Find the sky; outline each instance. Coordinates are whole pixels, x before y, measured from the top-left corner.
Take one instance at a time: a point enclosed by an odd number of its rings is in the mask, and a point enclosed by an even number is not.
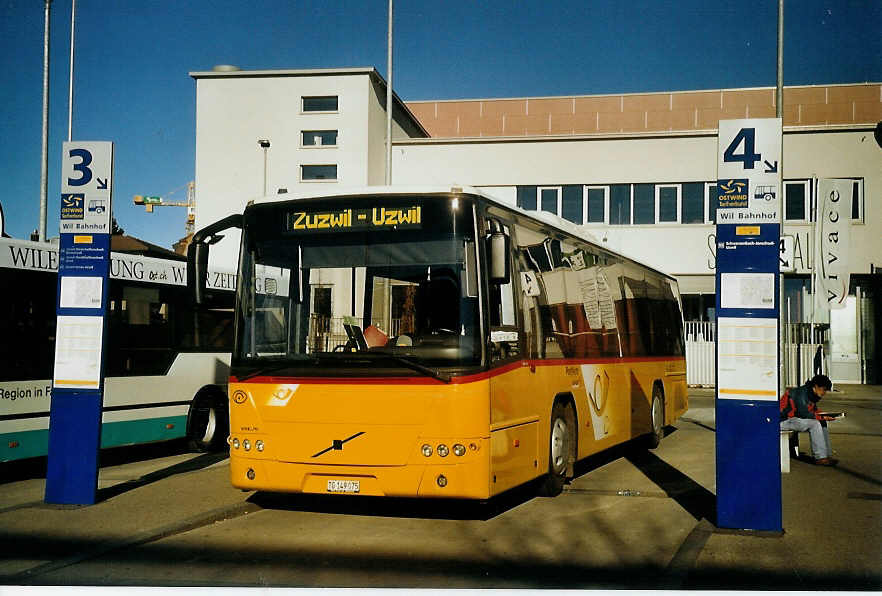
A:
[[[272,0],[78,0],[76,14],[73,141],[114,141],[114,216],[126,233],[168,248],[185,234],[185,208],[162,207],[149,214],[131,202],[133,195],[159,195],[169,200],[186,200],[186,184],[195,177],[195,82],[187,73],[210,70],[216,64],[232,64],[244,69],[281,69],[374,67],[386,77],[387,0],[290,1]],[[714,1],[710,0],[396,0],[394,11],[394,89],[403,100],[553,96],[774,86],[776,82],[777,1],[769,0]],[[39,0],[0,0],[0,176],[5,186],[0,196],[7,234],[24,239],[39,226],[42,111],[43,2]],[[877,0],[789,0],[785,2],[784,85],[882,82],[882,3]],[[50,110],[47,236],[58,236],[62,143],[67,140],[71,0],[54,0],[51,5]]]

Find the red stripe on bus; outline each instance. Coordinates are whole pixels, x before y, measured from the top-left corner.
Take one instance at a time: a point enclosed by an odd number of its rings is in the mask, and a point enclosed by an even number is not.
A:
[[[636,363],[655,362],[685,362],[685,357],[648,356],[642,357],[583,359],[562,359],[522,360],[475,374],[451,377],[450,384],[462,384],[482,381],[517,369],[533,366],[557,366]],[[299,377],[257,376],[241,381],[234,376],[230,376],[230,383],[257,384],[324,384],[399,385],[446,385],[443,381],[426,376],[390,377]]]

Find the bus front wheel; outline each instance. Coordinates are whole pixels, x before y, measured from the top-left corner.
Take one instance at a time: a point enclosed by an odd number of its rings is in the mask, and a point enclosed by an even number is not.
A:
[[[562,492],[569,468],[571,454],[574,444],[574,421],[568,404],[559,401],[554,404],[551,415],[551,424],[549,436],[549,452],[548,471],[539,487],[539,496],[557,496]]]
[[[228,417],[225,401],[220,393],[211,391],[198,394],[190,404],[187,422],[187,435],[189,447],[194,451],[205,452],[214,452],[222,450],[226,445],[226,440],[229,426]]]

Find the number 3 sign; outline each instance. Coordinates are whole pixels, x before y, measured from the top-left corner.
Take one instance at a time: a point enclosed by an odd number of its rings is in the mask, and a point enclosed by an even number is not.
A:
[[[96,233],[110,233],[110,206],[112,186],[113,146],[112,142],[65,142],[63,146],[62,165],[61,198],[62,213],[61,220],[61,233],[84,231]]]

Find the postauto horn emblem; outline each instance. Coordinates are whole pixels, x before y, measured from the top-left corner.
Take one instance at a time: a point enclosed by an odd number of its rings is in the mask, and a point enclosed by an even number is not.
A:
[[[246,393],[242,390],[238,390],[233,393],[232,397],[234,404],[242,404],[246,402],[248,398]]]

